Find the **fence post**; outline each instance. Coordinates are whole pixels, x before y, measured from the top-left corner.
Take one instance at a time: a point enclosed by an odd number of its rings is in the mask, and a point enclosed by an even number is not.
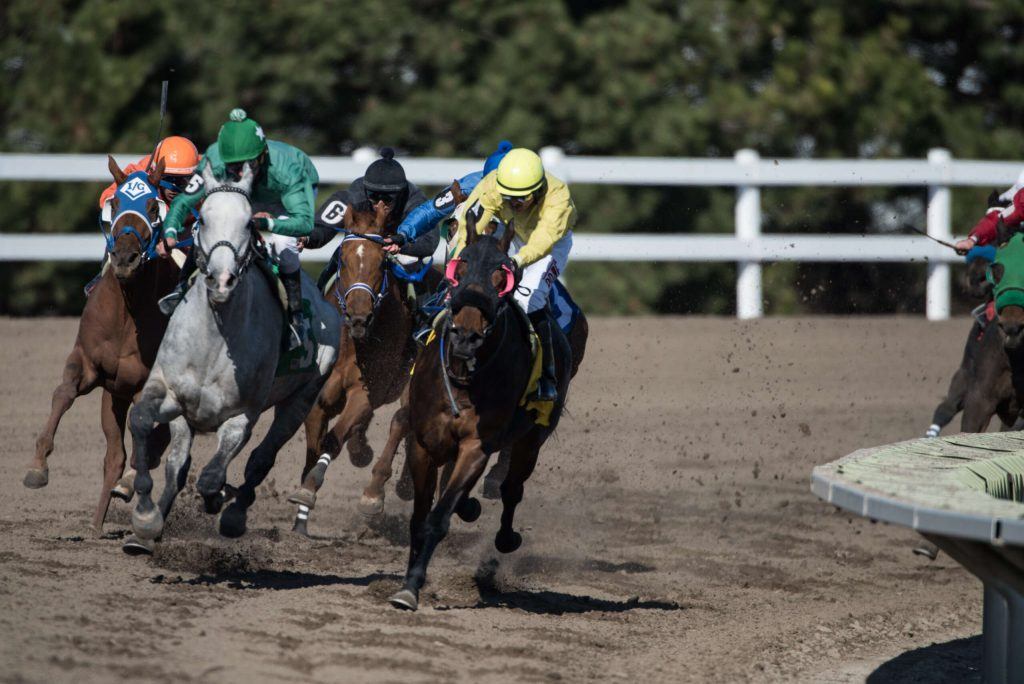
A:
[[[950,316],[951,267],[948,263],[933,263],[928,264],[928,272],[926,290],[926,318],[932,321],[947,320]],[[948,184],[933,184],[928,186],[927,221],[927,232],[929,236],[948,241],[952,240],[951,219],[951,190]],[[934,148],[929,150],[927,158],[929,164],[942,170],[942,175],[948,179],[948,172],[951,154],[947,149]]]
[[[736,238],[743,242],[754,241],[760,236],[762,219],[761,214],[760,188],[756,183],[757,169],[760,159],[758,152],[751,149],[741,149],[735,153],[734,158],[737,164],[746,169],[750,183],[737,186],[737,198],[734,217]],[[763,314],[762,271],[760,262],[752,261],[742,261],[738,263],[737,282],[737,317],[741,319],[761,318]]]

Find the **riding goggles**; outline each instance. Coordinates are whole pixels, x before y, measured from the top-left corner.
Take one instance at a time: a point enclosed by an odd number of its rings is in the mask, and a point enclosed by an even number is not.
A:
[[[391,206],[397,202],[398,193],[392,192],[371,190],[367,189],[365,192],[368,200],[373,204],[380,202],[384,202],[385,205]]]
[[[507,264],[502,264],[501,267],[505,276],[505,282],[498,293],[499,297],[503,297],[512,292],[515,287],[515,276],[511,268]],[[452,287],[456,287],[459,283],[458,274],[458,266],[464,262],[461,258],[453,258],[448,262],[445,272],[445,277]]]

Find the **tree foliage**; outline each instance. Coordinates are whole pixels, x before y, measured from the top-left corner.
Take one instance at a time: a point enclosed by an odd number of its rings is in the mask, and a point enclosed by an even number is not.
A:
[[[570,154],[725,157],[750,146],[766,157],[924,157],[930,147],[946,146],[958,157],[1018,159],[1024,145],[1024,86],[1017,77],[1024,65],[1024,2],[1017,0],[846,3],[767,0],[722,0],[597,2],[536,0],[497,4],[480,0],[393,0],[384,3],[318,2],[139,3],[127,0],[8,0],[1,11],[0,149],[7,152],[120,152],[149,150],[157,129],[159,80],[172,79],[167,131],[189,135],[205,148],[232,106],[244,106],[274,136],[316,154],[344,154],[363,144],[389,145],[414,156],[486,155],[501,137],[525,146],[559,145]],[[575,294],[590,312],[730,312],[734,305],[732,264],[575,264],[568,273]],[[922,308],[923,266],[821,265],[782,264],[767,269],[766,294],[769,312],[898,311]],[[581,232],[726,232],[732,229],[733,191],[728,188],[642,188],[575,186]],[[923,217],[924,191],[918,188],[784,188],[763,191],[767,232],[883,232]],[[2,183],[0,187],[0,225],[4,231],[66,232],[95,230],[96,184]],[[75,312],[81,307],[80,285],[90,276],[91,266],[28,264],[0,270],[0,312]],[[987,189],[955,192],[955,226],[963,232],[980,213]]]

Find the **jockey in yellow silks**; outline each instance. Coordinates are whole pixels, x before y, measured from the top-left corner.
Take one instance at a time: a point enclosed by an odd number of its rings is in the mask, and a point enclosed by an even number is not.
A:
[[[542,343],[544,361],[538,389],[538,399],[551,402],[557,397],[552,339],[553,322],[546,308],[552,285],[568,264],[577,212],[566,184],[544,170],[540,157],[532,150],[517,148],[508,152],[496,170],[485,176],[473,190],[458,218],[458,233],[454,255],[465,246],[466,214],[473,211],[479,231],[489,230],[489,225],[495,217],[507,226],[510,221],[516,230],[508,253],[523,272],[513,297],[528,316]]]

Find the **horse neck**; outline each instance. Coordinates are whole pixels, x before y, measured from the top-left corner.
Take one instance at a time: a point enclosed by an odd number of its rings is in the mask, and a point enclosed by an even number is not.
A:
[[[472,380],[471,384],[488,384],[492,375],[506,372],[507,367],[512,360],[510,353],[516,343],[516,339],[523,340],[528,339],[521,329],[519,318],[516,313],[510,308],[518,305],[513,302],[508,302],[499,306],[493,327],[477,351],[475,356],[478,369],[471,374]],[[507,363],[497,363],[500,357],[504,358]]]

